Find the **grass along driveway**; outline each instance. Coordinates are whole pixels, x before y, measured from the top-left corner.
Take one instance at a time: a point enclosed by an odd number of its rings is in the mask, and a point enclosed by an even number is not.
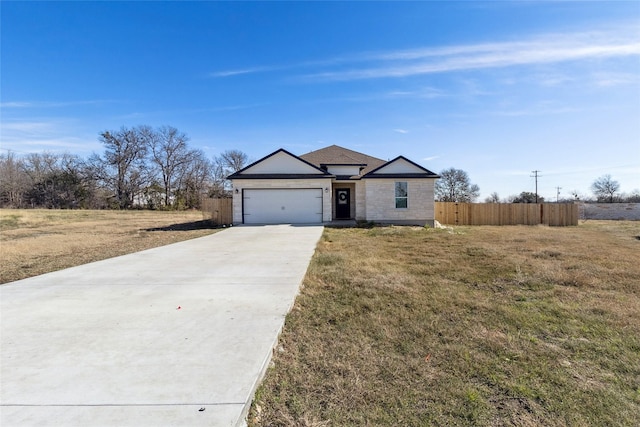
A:
[[[308,271],[303,289],[287,319],[272,365],[257,393],[249,418],[251,426],[298,425],[316,426],[371,425],[459,425],[574,426],[589,425],[636,426],[640,415],[640,222],[589,222],[576,227],[554,228],[540,226],[486,227],[459,227],[452,231],[402,227],[363,229],[326,229]]]
[[[66,210],[34,210],[0,209],[0,284],[70,267],[206,235],[216,232],[203,219],[202,213],[197,211],[178,212],[148,211]]]

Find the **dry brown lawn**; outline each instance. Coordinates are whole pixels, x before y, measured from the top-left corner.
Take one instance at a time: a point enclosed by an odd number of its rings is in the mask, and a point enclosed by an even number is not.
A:
[[[287,320],[270,368],[256,395],[249,420],[251,426],[594,426],[637,426],[640,419],[640,222],[589,221],[576,227],[515,226],[501,227],[458,227],[448,231],[407,227],[360,229],[326,229],[307,273],[302,290]]]
[[[251,426],[399,426],[508,426],[637,426],[640,412],[640,222],[589,221],[577,227],[552,228],[543,226],[459,227],[449,230],[400,227],[361,229],[326,229],[311,263],[300,295],[287,319],[271,368],[256,395],[249,419]],[[198,212],[0,210],[0,284],[97,260],[210,234]]]
[[[86,263],[207,235],[215,232],[203,218],[202,213],[197,211],[179,212],[139,211],[51,210],[26,210],[0,209],[0,284]]]

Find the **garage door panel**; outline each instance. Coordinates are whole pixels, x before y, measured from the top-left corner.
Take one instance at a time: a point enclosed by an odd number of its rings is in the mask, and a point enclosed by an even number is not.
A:
[[[322,189],[244,189],[243,194],[243,209],[244,223],[251,224],[305,223],[322,223]]]

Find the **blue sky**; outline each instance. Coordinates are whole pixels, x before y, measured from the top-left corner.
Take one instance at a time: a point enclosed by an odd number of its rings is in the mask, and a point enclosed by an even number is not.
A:
[[[464,169],[481,189],[482,198],[495,191],[502,197],[534,189],[533,170],[540,170],[539,194],[555,200],[557,186],[565,198],[573,190],[590,196],[589,186],[597,177],[610,173],[625,193],[640,188],[640,2],[503,2],[24,2],[1,1],[0,148],[21,154],[40,151],[69,152],[84,156],[103,150],[97,139],[99,132],[143,124],[174,126],[191,136],[191,146],[213,156],[229,149],[240,149],[255,160],[282,147],[298,155],[335,144],[385,159],[403,155],[436,172],[449,167]]]

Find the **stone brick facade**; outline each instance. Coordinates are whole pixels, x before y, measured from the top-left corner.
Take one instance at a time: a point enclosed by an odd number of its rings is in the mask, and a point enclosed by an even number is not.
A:
[[[365,182],[361,180],[360,181],[356,181],[355,186],[355,209],[356,207],[355,216],[355,220],[366,220],[366,195]]]
[[[369,221],[388,223],[427,225],[433,226],[435,217],[434,210],[434,187],[435,179],[409,179],[401,178],[395,179],[387,178],[365,179],[365,218]],[[407,208],[395,208],[395,182],[407,182],[408,199]]]

